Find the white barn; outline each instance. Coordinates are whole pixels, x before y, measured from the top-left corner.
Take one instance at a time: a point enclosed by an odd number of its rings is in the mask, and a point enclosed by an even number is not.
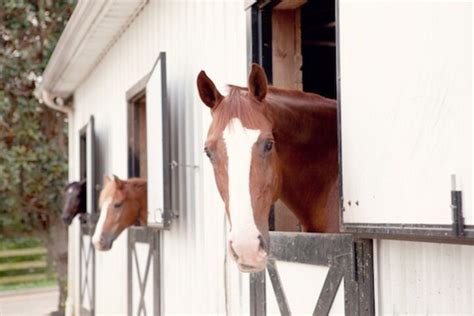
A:
[[[47,105],[69,114],[69,180],[87,179],[89,222],[82,225],[76,219],[69,229],[69,277],[67,315],[308,314],[388,315],[397,314],[474,314],[474,212],[472,205],[472,7],[471,1],[347,0],[80,0],[46,68],[38,93]],[[204,68],[216,83],[245,85],[250,62],[260,62],[274,85],[316,92],[339,99],[341,187],[341,235],[286,233],[272,234],[272,250],[276,263],[269,266],[268,272],[250,276],[239,273],[234,263],[226,258],[226,221],[223,204],[215,186],[212,167],[203,156],[203,144],[211,117],[208,109],[200,101],[195,83],[198,72]],[[96,201],[104,173],[121,177],[146,176],[149,183],[149,227],[135,227],[121,234],[110,252],[93,252],[90,242],[97,210]],[[275,205],[274,230],[296,231],[298,227],[280,204]]]

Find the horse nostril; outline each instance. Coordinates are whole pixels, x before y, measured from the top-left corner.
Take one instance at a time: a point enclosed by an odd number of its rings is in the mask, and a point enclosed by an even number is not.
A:
[[[229,241],[229,245],[228,245],[230,252],[232,255],[234,260],[238,260],[239,257],[235,251],[232,245],[232,241]]]
[[[260,245],[260,248],[267,252],[268,251],[266,243],[262,235],[259,235],[258,238],[260,242],[259,247]]]

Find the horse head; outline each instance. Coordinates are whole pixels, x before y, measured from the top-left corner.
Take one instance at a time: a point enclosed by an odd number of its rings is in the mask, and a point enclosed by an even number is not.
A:
[[[135,224],[143,225],[147,225],[147,184],[146,180],[136,178],[127,180],[122,180],[115,176],[112,179],[105,175],[104,180],[104,187],[100,195],[99,201],[100,213],[99,218],[92,240],[94,245],[97,250],[110,250],[114,241],[124,229]]]
[[[225,204],[226,213],[230,223],[231,229],[228,241],[228,253],[237,263],[242,272],[255,272],[263,270],[266,265],[269,243],[268,222],[271,205],[277,200],[281,185],[281,168],[274,139],[272,122],[266,111],[267,78],[262,68],[254,64],[248,80],[248,89],[230,86],[230,90],[227,96],[221,95],[212,82],[202,70],[198,76],[197,81],[198,91],[203,102],[211,109],[212,119],[205,144],[205,152],[213,166],[216,183],[221,196]]]
[[[72,182],[67,185],[64,190],[64,203],[62,211],[62,219],[66,225],[70,225],[73,219],[77,214],[86,213],[86,201],[87,197],[86,192],[87,182],[85,179],[79,182]]]

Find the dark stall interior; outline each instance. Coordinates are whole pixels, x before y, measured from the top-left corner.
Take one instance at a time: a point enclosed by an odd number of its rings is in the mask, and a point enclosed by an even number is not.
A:
[[[319,0],[317,1],[308,1],[301,9],[301,41],[303,62],[302,66],[303,84],[303,91],[312,92],[331,98],[336,98],[337,93],[336,84],[336,56],[335,7],[334,0]]]

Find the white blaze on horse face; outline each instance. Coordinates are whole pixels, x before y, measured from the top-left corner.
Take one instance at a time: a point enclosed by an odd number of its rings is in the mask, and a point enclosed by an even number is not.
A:
[[[223,133],[223,138],[227,149],[228,165],[228,185],[229,199],[228,203],[231,225],[230,241],[235,252],[239,258],[238,262],[242,264],[251,265],[256,265],[261,263],[263,258],[260,249],[260,233],[255,223],[251,201],[250,184],[250,173],[252,153],[252,149],[260,134],[260,130],[250,129],[244,127],[238,118],[233,118],[226,127]]]
[[[107,198],[104,202],[102,206],[98,222],[93,236],[92,241],[94,245],[97,249],[100,249],[100,239],[103,231],[103,227],[106,219],[107,218],[107,214],[109,207],[110,203],[112,202],[112,198]]]

